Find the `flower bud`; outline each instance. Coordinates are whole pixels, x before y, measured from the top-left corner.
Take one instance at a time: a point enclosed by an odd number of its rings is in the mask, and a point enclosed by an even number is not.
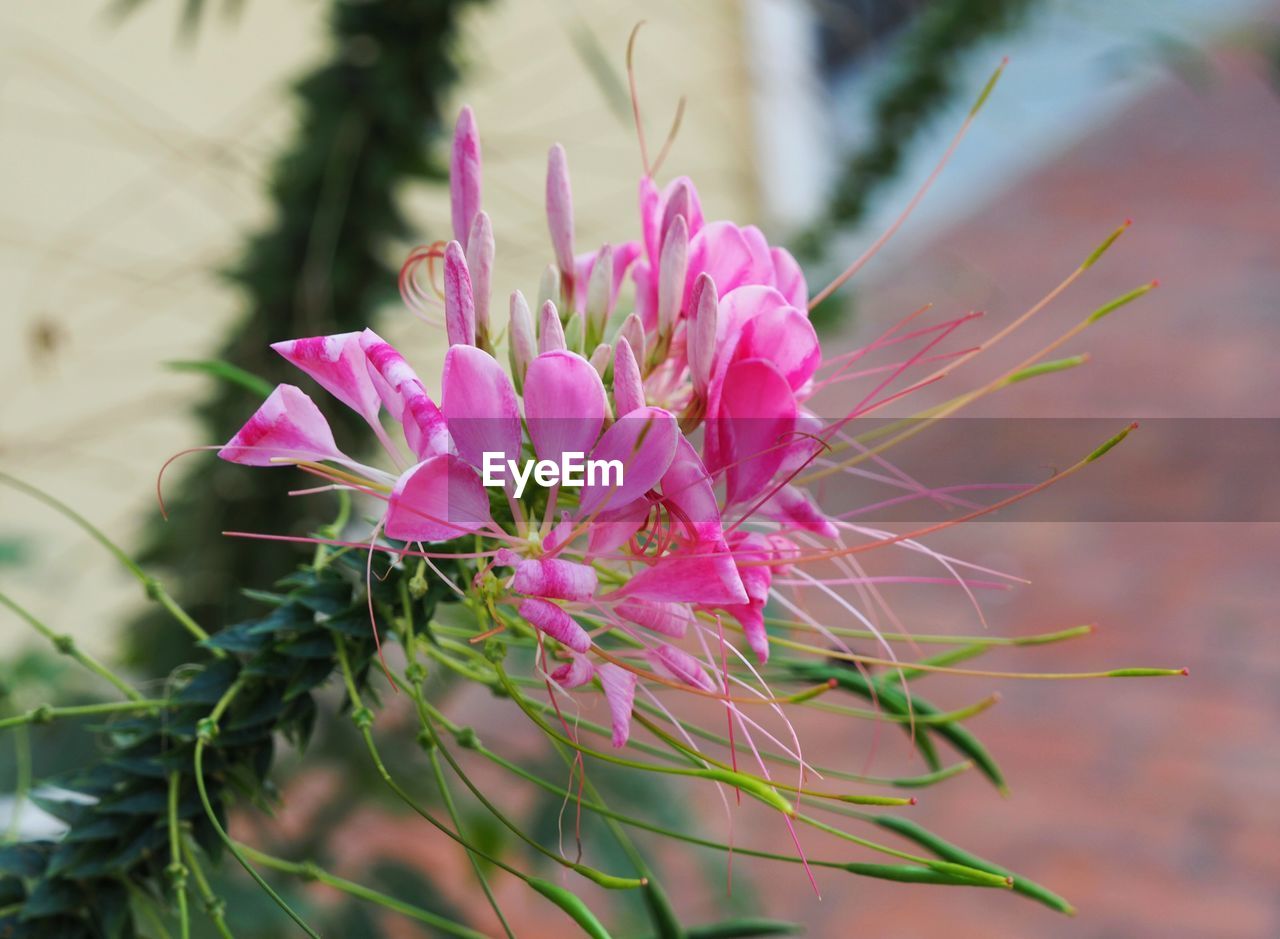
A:
[[[571,311],[563,325],[565,338],[566,348],[581,355],[585,353],[585,317],[581,312]]]
[[[539,320],[539,353],[567,349],[566,337],[555,304],[548,300],[541,306]]]
[[[495,244],[491,221],[486,211],[479,211],[475,216],[465,253],[472,283],[475,314],[475,334],[477,343],[481,348],[488,349],[492,274],[495,251]]]
[[[457,241],[452,241],[446,246],[444,267],[445,318],[447,336],[450,345],[475,345],[476,316],[471,277],[461,244]]]
[[[615,346],[614,355],[613,383],[615,408],[618,418],[645,405],[645,396],[640,368],[628,340],[624,337],[619,337]]]
[[[663,346],[669,340],[679,313],[683,297],[687,269],[688,237],[688,226],[683,216],[675,216],[663,242],[661,253],[658,288],[658,311],[657,316],[659,343]]]
[[[562,146],[556,143],[549,151],[546,184],[546,210],[552,245],[557,265],[565,279],[572,279],[574,270],[573,231],[574,223],[572,201],[566,154]]]
[[[559,304],[561,299],[560,273],[554,265],[548,265],[544,270],[540,279],[536,305],[540,309],[542,305],[549,301]]]
[[[609,344],[602,343],[597,345],[589,359],[590,363],[603,380],[609,371],[609,366],[612,360],[613,350]]]
[[[512,293],[510,299],[510,316],[508,336],[508,351],[513,380],[518,391],[522,389],[525,374],[530,363],[536,355],[536,345],[531,312],[523,295],[517,290]]]
[[[637,314],[633,312],[627,316],[618,331],[618,337],[626,339],[631,346],[633,353],[638,359],[644,355],[646,346],[646,336],[643,322]]]
[[[598,252],[589,277],[585,306],[587,347],[593,347],[603,338],[607,322],[612,312],[612,291],[614,268],[612,247],[606,243]]]
[[[710,382],[716,341],[718,313],[718,298],[715,283],[707,273],[701,273],[695,282],[691,297],[692,317],[686,333],[687,355],[692,382],[696,394],[700,397],[705,397]]]
[[[690,221],[690,209],[691,203],[689,185],[681,180],[676,186],[666,204],[660,229],[662,239],[664,240],[676,216],[684,218],[688,228]]]
[[[473,111],[468,105],[461,109],[456,123],[450,162],[451,219],[455,239],[466,245],[470,235],[474,218],[481,208],[481,153],[478,132]]]

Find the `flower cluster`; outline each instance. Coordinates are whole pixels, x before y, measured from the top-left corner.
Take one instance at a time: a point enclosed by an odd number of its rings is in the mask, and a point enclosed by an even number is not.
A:
[[[454,137],[451,184],[454,240],[414,253],[402,281],[407,302],[425,317],[442,317],[449,341],[438,404],[400,353],[373,331],[282,341],[272,348],[369,423],[392,465],[390,471],[366,465],[340,452],[319,407],[297,386],[281,384],[219,454],[225,460],[260,466],[297,465],[386,502],[378,527],[385,538],[420,547],[462,540],[478,569],[465,589],[485,599],[500,624],[514,616],[551,641],[552,679],[566,690],[598,682],[609,702],[615,747],[627,743],[637,682],[648,677],[723,698],[726,679],[709,638],[741,655],[724,636],[722,617],[731,619],[759,664],[769,659],[764,610],[773,577],[801,552],[795,534],[833,538],[837,529],[790,480],[814,458],[815,441],[803,433],[822,350],[807,311],[808,287],[795,259],[753,227],[705,220],[694,183],[680,177],[660,191],[648,176],[640,182],[641,239],[575,255],[571,192],[564,150],[551,148],[547,176],[547,215],[555,260],[536,318],[519,290],[510,295],[509,371],[495,358],[489,309],[495,235],[481,206],[481,159],[475,118],[464,108]],[[480,475],[486,453],[517,462],[526,454],[557,463],[570,453],[622,464],[621,476],[567,491],[555,486],[493,503]],[[418,264],[443,262],[442,304],[418,283]],[[618,302],[629,285],[635,308],[623,315]],[[400,429],[399,442],[383,428],[383,409]]]

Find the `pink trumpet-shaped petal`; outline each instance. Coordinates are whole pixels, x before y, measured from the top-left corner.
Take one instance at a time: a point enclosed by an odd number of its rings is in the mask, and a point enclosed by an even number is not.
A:
[[[502,453],[504,460],[516,460],[520,457],[521,433],[518,404],[514,388],[506,372],[489,353],[470,345],[455,345],[446,352],[442,381],[443,393],[441,409],[448,422],[449,432],[460,456],[474,467],[482,467],[485,452]]]
[[[350,332],[335,335],[305,338],[273,343],[271,348],[314,380],[343,403],[358,413],[370,424],[377,426],[381,407],[381,399],[370,377],[366,355],[360,344],[361,333]]]
[[[476,214],[466,249],[466,263],[470,273],[473,291],[475,334],[477,342],[483,347],[487,347],[490,333],[492,276],[495,253],[495,243],[491,221],[486,211],[481,211]]]
[[[621,748],[628,742],[637,678],[635,674],[613,663],[604,663],[596,669],[610,711],[612,730],[612,743],[615,748]]]
[[[597,572],[591,566],[561,559],[544,558],[524,560],[517,562],[511,587],[517,592],[530,596],[576,601],[592,599],[598,586]]]
[[[447,337],[451,345],[475,345],[476,314],[472,282],[464,251],[459,241],[452,241],[446,246],[444,263],[445,320]]]
[[[659,483],[674,457],[679,430],[675,419],[668,411],[653,407],[642,407],[620,417],[602,436],[591,453],[591,460],[616,461],[623,467],[621,484],[612,485],[616,474],[606,484],[603,480],[582,488],[580,499],[580,514],[585,518],[598,508],[619,509],[642,496]]]
[[[414,371],[397,351],[371,330],[367,329],[362,333],[360,343],[368,359],[369,374],[384,404],[394,419],[402,424],[406,440],[414,453],[421,459],[446,452],[451,448],[445,417],[429,396]]]
[[[389,537],[408,542],[432,542],[447,541],[478,530],[488,524],[490,517],[488,494],[476,473],[468,466],[452,454],[442,454],[427,459],[406,471],[398,480],[389,500],[385,522],[385,532]]]
[[[673,638],[683,638],[694,619],[693,611],[686,604],[628,598],[614,605],[614,612],[626,620],[651,630]]]
[[[671,677],[692,687],[712,693],[716,690],[715,684],[700,663],[689,653],[677,647],[664,643],[645,651],[646,657],[657,673]]]
[[[733,504],[758,495],[773,478],[785,459],[796,423],[797,409],[790,385],[771,362],[763,359],[750,359],[732,364],[725,374],[720,395],[720,405],[714,430],[719,437],[722,458],[726,467],[726,504]]]
[[[705,397],[708,391],[715,359],[719,300],[715,283],[709,275],[701,273],[695,282],[691,302],[691,321],[688,329],[686,350],[692,383],[695,391],[700,397]]]
[[[645,394],[640,369],[631,346],[625,337],[619,337],[614,350],[614,361],[613,380],[615,409],[619,417],[645,406]]]
[[[565,350],[567,346],[564,329],[555,305],[552,301],[548,300],[541,306],[539,317],[539,352],[543,353],[554,351]]]
[[[510,297],[508,342],[509,346],[509,360],[513,378],[518,389],[522,388],[526,371],[537,353],[532,316],[528,304],[521,292],[517,290],[512,293]]]
[[[321,461],[345,458],[338,449],[326,420],[312,400],[296,386],[281,384],[271,394],[246,423],[217,454],[221,459],[246,465],[261,466],[283,465],[280,461]]]
[[[592,645],[590,637],[584,628],[559,606],[546,600],[535,598],[529,598],[522,601],[519,607],[519,614],[538,629],[567,647],[579,653],[587,653]]]
[[[566,154],[561,144],[556,144],[549,150],[546,183],[546,211],[551,239],[556,262],[563,276],[573,278],[575,271],[573,248],[574,238],[574,220],[572,198]]]
[[[731,555],[726,551],[707,553],[672,553],[638,573],[611,595],[616,598],[693,603],[711,606],[747,603],[749,599]]]
[[[604,387],[597,370],[583,357],[566,350],[543,352],[531,362],[525,379],[524,396],[525,414],[535,453],[541,459],[559,461],[565,452],[588,453],[597,441],[608,408]]]
[[[658,287],[657,329],[660,336],[669,336],[680,313],[684,301],[689,248],[687,224],[683,216],[677,214],[665,235],[661,251]]]
[[[573,689],[589,683],[595,675],[595,668],[591,662],[586,656],[575,653],[570,653],[570,660],[556,668],[551,674],[552,681],[567,689]]]
[[[470,107],[464,106],[459,113],[455,128],[450,164],[451,220],[455,239],[465,244],[469,237],[476,214],[481,210],[481,152],[478,131],[473,111]]]

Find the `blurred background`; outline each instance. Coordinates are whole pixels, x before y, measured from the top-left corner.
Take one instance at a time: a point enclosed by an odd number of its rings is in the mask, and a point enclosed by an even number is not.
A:
[[[497,291],[533,289],[549,255],[541,204],[545,149],[558,140],[569,150],[580,245],[633,237],[639,161],[626,92],[625,40],[643,15],[636,66],[651,146],[662,139],[683,94],[689,103],[663,173],[693,176],[709,216],[755,222],[796,251],[819,286],[890,223],[930,171],[995,64],[1009,55],[1009,69],[945,174],[894,242],[821,317],[829,353],[853,348],[928,301],[950,316],[978,308],[999,326],[1054,287],[1122,219],[1137,223],[1087,278],[1009,351],[1010,361],[1112,297],[1157,276],[1161,289],[1066,352],[1091,352],[1089,367],[1019,385],[980,413],[1024,417],[1280,419],[1280,6],[1266,0],[657,0],[639,6],[615,0],[366,0],[97,0],[5,6],[0,22],[0,468],[60,496],[149,563],[209,622],[231,622],[245,604],[234,585],[265,586],[288,571],[288,559],[219,537],[224,528],[300,531],[315,523],[293,505],[251,526],[282,499],[192,454],[165,478],[174,520],[157,522],[155,474],[180,449],[223,441],[251,408],[252,389],[204,372],[213,359],[274,379],[267,341],[372,322],[431,376],[444,343],[399,308],[393,275],[411,246],[447,236],[447,192],[439,183],[452,118],[461,102],[475,107],[484,144],[486,200],[498,236]],[[1012,781],[1008,799],[967,777],[923,795],[919,821],[1066,894],[1081,912],[1070,921],[1013,897],[847,879],[827,881],[820,904],[797,873],[776,877],[742,859],[732,901],[714,875],[675,900],[694,919],[727,905],[804,922],[817,937],[1264,937],[1280,935],[1280,603],[1280,505],[1258,506],[1253,521],[1036,521],[974,524],[941,536],[940,545],[1033,582],[988,607],[992,629],[1013,635],[1096,621],[1090,641],[992,662],[1062,671],[1132,663],[1191,666],[1190,681],[1094,684],[993,682],[1004,702],[974,722]],[[191,651],[151,620],[137,584],[81,532],[25,496],[0,488],[0,582],[5,593],[93,652],[160,679]],[[459,857],[432,838],[410,841],[390,810],[341,808],[354,786],[336,730],[316,770],[281,773],[287,808],[263,837],[326,847],[356,871],[383,864],[385,878],[467,910],[471,888]],[[9,709],[79,692],[72,677],[7,610],[0,618],[0,672]],[[89,740],[61,728],[32,747],[36,776],[56,770]],[[971,630],[970,614],[920,600],[917,622]],[[12,792],[30,768],[0,739],[0,791]],[[556,935],[557,921],[519,895],[533,935]],[[420,935],[402,923],[379,921],[341,934]],[[876,760],[909,766],[906,743],[885,738]],[[1003,359],[949,380],[949,394],[994,373]],[[1230,490],[1238,473],[1280,468],[1223,464],[1215,485]],[[1178,499],[1177,479],[1153,476],[1152,491]],[[817,747],[863,746],[834,736]]]

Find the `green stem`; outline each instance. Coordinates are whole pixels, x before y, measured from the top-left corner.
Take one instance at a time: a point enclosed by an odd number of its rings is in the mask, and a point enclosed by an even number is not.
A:
[[[57,634],[27,610],[5,594],[0,592],[0,605],[5,606],[24,620],[53,645],[58,652],[68,656],[115,687],[128,698],[139,700],[142,696],[139,692],[92,656],[80,649],[71,636]],[[5,474],[0,473],[0,480],[5,479]]]
[[[157,709],[168,706],[170,702],[162,699],[140,699],[127,701],[60,707],[42,706],[25,713],[0,720],[0,730],[10,727],[44,723],[60,718],[73,717]]]
[[[420,724],[437,745],[438,739],[431,724],[419,678],[426,676],[417,659],[417,648],[414,638],[414,626],[413,607],[406,580],[402,577],[399,582],[399,596],[402,609],[402,642],[410,662],[410,668],[422,675],[412,675],[406,672],[403,684],[414,703]],[[499,921],[508,939],[516,938],[490,886],[476,854],[468,848],[465,853],[488,904]],[[440,764],[436,746],[431,746],[430,757],[433,773],[444,804],[452,822],[459,835],[465,837],[461,816],[457,809]]]
[[[330,873],[312,862],[294,862],[272,856],[243,843],[238,843],[239,850],[246,856],[261,866],[321,883],[348,894],[426,924],[441,932],[467,939],[489,939],[484,934],[431,911],[402,901],[389,895]]]
[[[216,731],[218,721],[242,688],[241,679],[237,679],[218,702],[210,715],[201,722],[194,751],[194,766],[195,778],[201,802],[207,817],[221,840],[244,869],[284,912],[312,939],[321,939],[318,935],[261,876],[248,861],[220,823],[208,796],[203,773],[203,753],[207,742]]]
[[[225,921],[225,903],[214,893],[192,846],[189,841],[184,840],[183,847],[184,857],[196,883],[205,911],[221,939],[235,939]]]
[[[560,733],[545,721],[529,706],[511,681],[500,663],[494,663],[500,680],[509,695],[532,721],[550,737],[582,753],[610,763],[642,771],[704,779],[724,783],[735,788],[739,788],[768,805],[788,815],[794,814],[794,808],[769,782],[749,774],[712,767],[699,767],[667,766],[630,760],[608,753],[583,746]]]
[[[167,872],[177,901],[181,939],[190,939],[190,922],[186,884],[187,870],[183,864],[181,847],[183,836],[180,826],[178,810],[181,777],[179,773],[171,772],[169,778],[167,813],[170,853],[170,863]]]
[[[117,559],[143,586],[148,597],[158,602],[199,642],[210,637],[173,599],[159,581],[144,570],[125,551],[82,515],[57,498],[7,473],[0,472],[0,482],[27,494],[63,515],[89,535]],[[211,648],[211,653],[220,658],[225,657],[225,651]]]
[[[14,841],[17,837],[22,813],[32,781],[32,760],[30,740],[30,734],[25,724],[17,727],[14,736],[16,781],[11,806],[11,815],[4,839],[5,843]]]

